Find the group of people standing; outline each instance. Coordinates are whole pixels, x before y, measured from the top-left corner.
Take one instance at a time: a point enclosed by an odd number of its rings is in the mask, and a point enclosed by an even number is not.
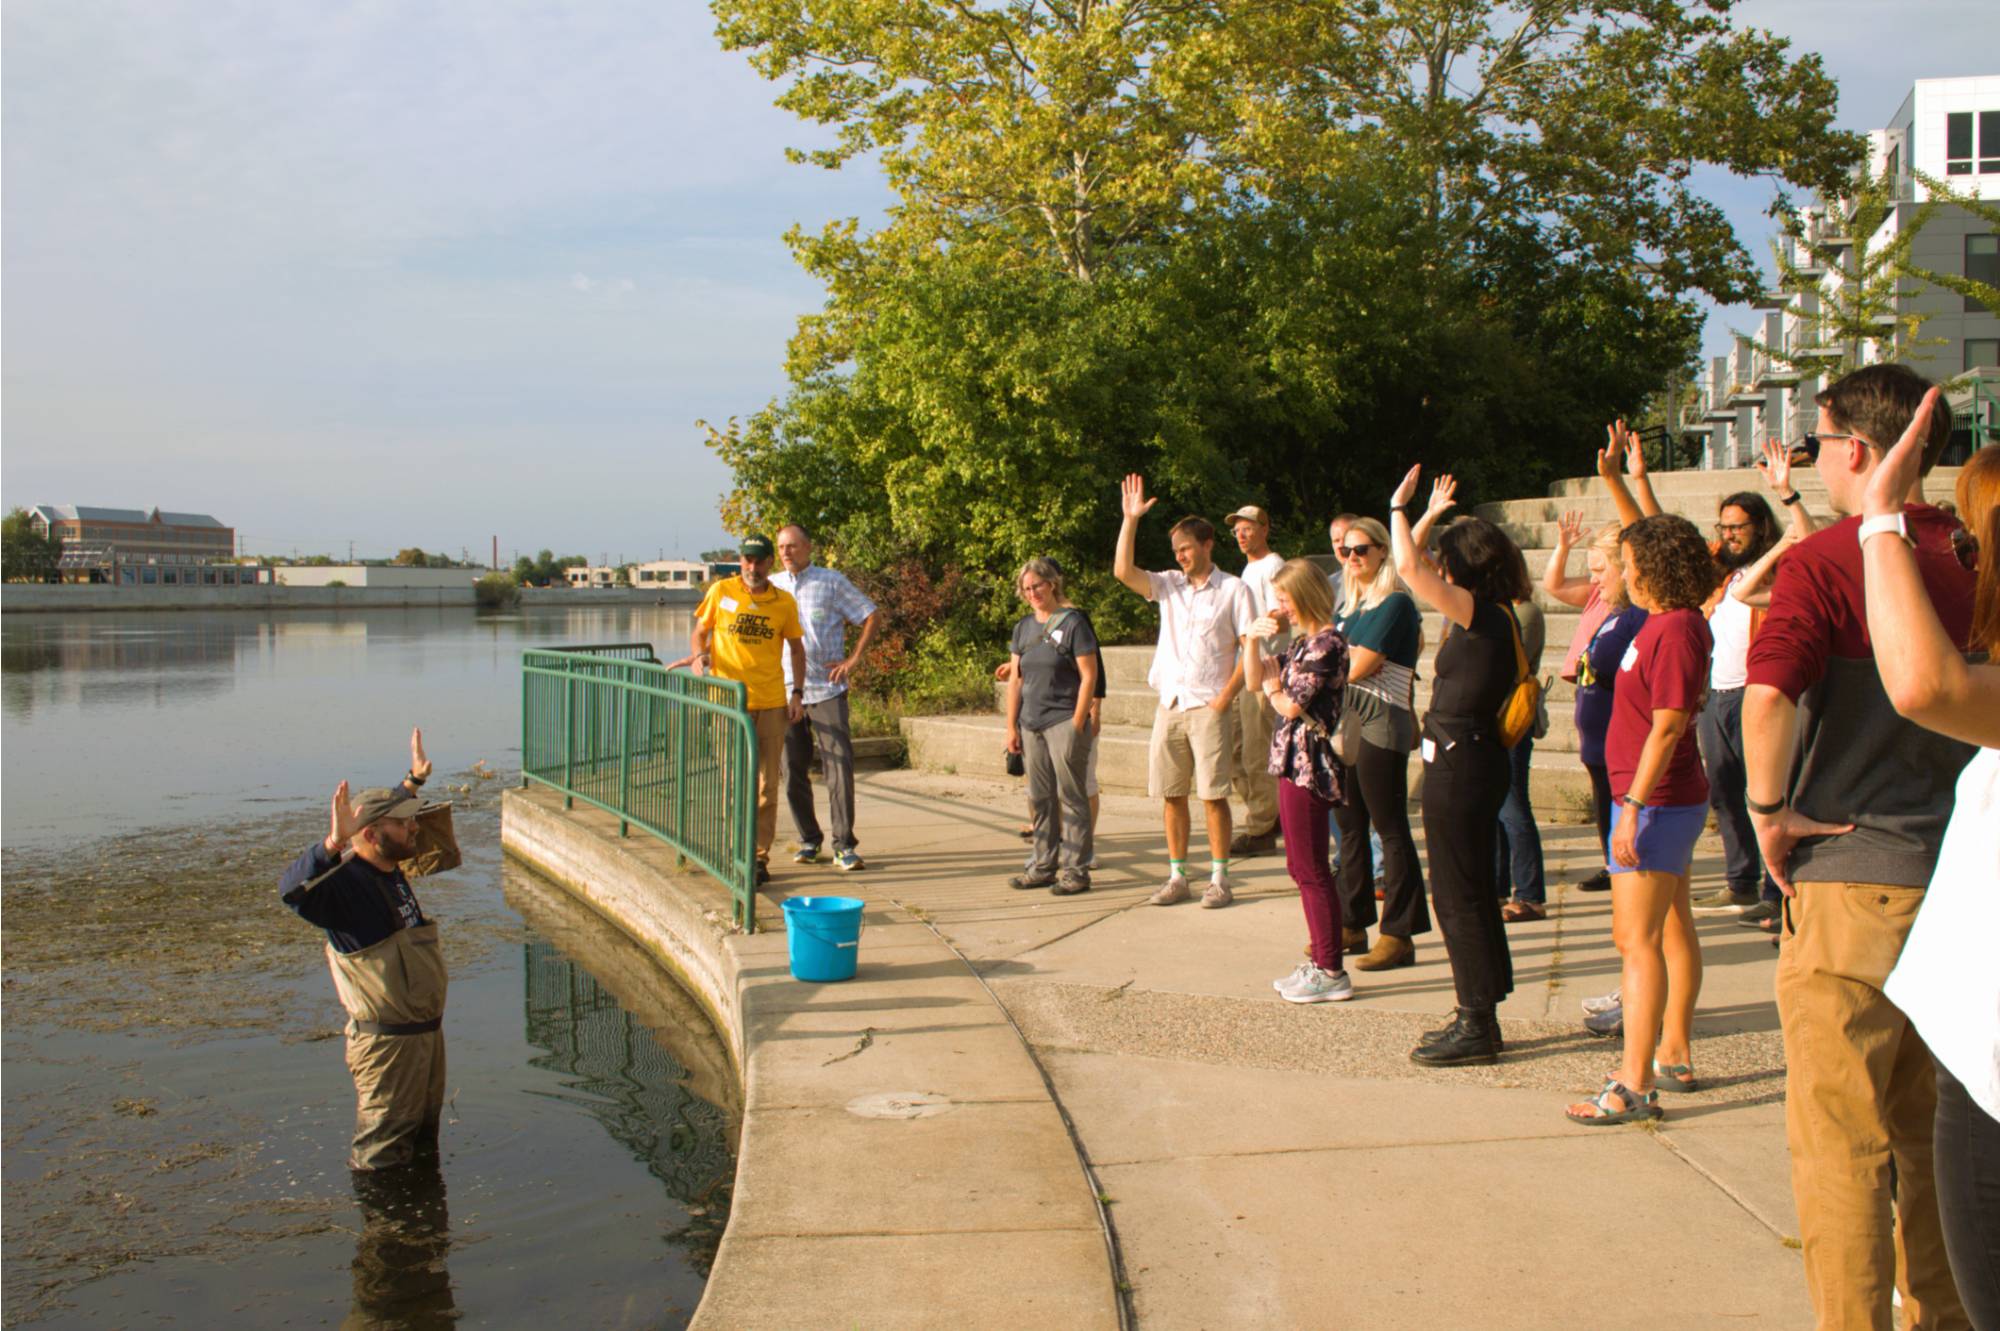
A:
[[[1604,867],[1583,889],[1610,891],[1621,990],[1592,1008],[1595,1028],[1625,1037],[1621,1062],[1594,1097],[1565,1107],[1571,1121],[1597,1127],[1660,1117],[1660,1095],[1697,1090],[1692,1032],[1703,976],[1696,915],[1731,913],[1782,942],[1777,991],[1787,1050],[1788,1133],[1809,1280],[1822,1326],[1876,1326],[1901,1262],[1903,1305],[1928,1326],[2000,1326],[2000,913],[2000,668],[1976,662],[2000,640],[2000,448],[1983,448],[1963,471],[1957,505],[1970,529],[1921,500],[1921,482],[1950,436],[1950,414],[1929,384],[1904,366],[1856,370],[1818,395],[1819,422],[1796,451],[1770,445],[1760,466],[1789,523],[1782,535],[1768,500],[1742,491],[1720,504],[1713,543],[1688,519],[1659,511],[1635,437],[1616,425],[1598,466],[1621,516],[1586,540],[1580,515],[1566,514],[1543,587],[1583,613],[1562,672],[1575,681],[1580,756],[1591,777]],[[1232,836],[1231,783],[1257,755],[1276,784],[1275,817],[1311,940],[1308,959],[1273,985],[1291,1003],[1341,1002],[1356,992],[1349,972],[1410,964],[1434,908],[1452,968],[1456,1012],[1410,1052],[1428,1066],[1495,1062],[1505,1047],[1495,1010],[1514,987],[1505,923],[1544,914],[1538,873],[1514,873],[1512,799],[1527,816],[1525,738],[1511,744],[1501,720],[1538,669],[1529,576],[1519,547],[1478,516],[1442,522],[1454,500],[1449,476],[1413,518],[1421,471],[1413,466],[1389,499],[1387,523],[1346,513],[1333,526],[1339,576],[1270,553],[1261,509],[1230,515],[1250,565],[1239,579],[1213,563],[1214,526],[1190,516],[1169,529],[1176,569],[1143,571],[1134,560],[1137,526],[1154,505],[1138,475],[1125,478],[1114,574],[1160,608],[1148,790],[1162,802],[1169,871],[1149,900],[1162,907],[1190,900],[1191,797],[1201,799],[1211,861],[1202,906],[1229,906],[1231,856],[1258,851],[1258,825]],[[1087,617],[1058,625],[1030,566],[1020,574],[1031,612],[1016,630],[1013,671],[1074,670],[1053,710],[1059,760],[1036,808],[1038,837],[1086,865],[1091,841],[1062,824],[1078,818],[1103,672]],[[1724,840],[1726,884],[1698,902],[1691,896],[1692,849],[1713,810]],[[1408,823],[1407,752],[1421,750],[1429,894]],[[1425,645],[1421,606],[1443,619],[1427,710],[1416,718],[1415,671]],[[1837,521],[1818,529],[1789,478],[1803,464],[1817,468]],[[1088,888],[1064,859],[1052,889]],[[1010,705],[1010,745],[1036,728]],[[1589,576],[1571,579],[1568,556],[1582,544]],[[1377,940],[1374,871],[1384,867]],[[1268,716],[1270,740],[1244,715]]]

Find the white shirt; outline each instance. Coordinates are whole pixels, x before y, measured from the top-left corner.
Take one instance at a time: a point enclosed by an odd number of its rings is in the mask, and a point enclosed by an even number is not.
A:
[[[1273,551],[1263,556],[1248,562],[1241,576],[1253,599],[1253,605],[1256,615],[1261,616],[1272,613],[1276,606],[1272,579],[1285,562],[1284,558]]]
[[[1710,689],[1716,691],[1744,688],[1747,682],[1747,656],[1751,636],[1752,608],[1729,593],[1744,577],[1745,569],[1730,574],[1722,597],[1709,617],[1712,644]]]
[[[1982,748],[1963,770],[1956,788],[1955,805],[1925,899],[1883,992],[1910,1019],[1930,1051],[1965,1088],[1970,1099],[1990,1115],[2000,1120],[2000,966],[1994,965],[1994,941],[2000,937],[2000,749]]]
[[[1148,681],[1168,708],[1190,710],[1209,704],[1222,694],[1237,664],[1239,643],[1257,617],[1251,592],[1242,580],[1218,568],[1212,568],[1202,586],[1196,587],[1182,571],[1147,572],[1150,585],[1148,598],[1160,606],[1161,630]]]

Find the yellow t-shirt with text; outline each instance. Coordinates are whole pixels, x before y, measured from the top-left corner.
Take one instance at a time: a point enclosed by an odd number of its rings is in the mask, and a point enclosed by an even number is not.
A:
[[[753,711],[784,707],[787,701],[783,662],[787,642],[803,638],[803,630],[793,595],[772,585],[754,597],[739,576],[712,582],[696,615],[697,623],[710,629],[711,674],[742,682],[746,687],[746,707]]]

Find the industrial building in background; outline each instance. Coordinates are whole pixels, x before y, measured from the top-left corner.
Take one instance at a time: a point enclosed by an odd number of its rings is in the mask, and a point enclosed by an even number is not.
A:
[[[58,573],[61,582],[127,585],[235,586],[269,580],[269,572],[235,562],[235,531],[206,514],[70,505],[36,505],[29,511],[36,529],[59,542]]]

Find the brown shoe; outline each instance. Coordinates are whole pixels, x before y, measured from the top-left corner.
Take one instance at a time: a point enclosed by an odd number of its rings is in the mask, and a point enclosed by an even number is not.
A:
[[[1342,950],[1344,955],[1363,955],[1370,949],[1366,928],[1342,928]]]
[[[1501,907],[1501,918],[1508,923],[1539,921],[1544,920],[1548,917],[1546,909],[1542,904],[1515,899],[1507,902]]]
[[[1375,944],[1366,955],[1353,963],[1355,969],[1365,971],[1379,971],[1415,965],[1415,949],[1412,940],[1385,934],[1379,935]]]

